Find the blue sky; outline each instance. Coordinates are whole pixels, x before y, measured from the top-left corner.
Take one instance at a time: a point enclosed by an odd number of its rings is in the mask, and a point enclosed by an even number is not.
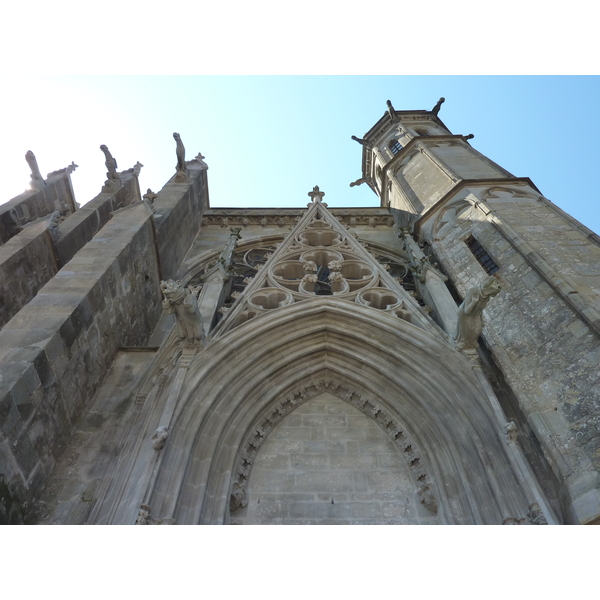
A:
[[[378,206],[378,200],[366,185],[350,188],[349,183],[361,177],[361,147],[349,138],[362,135],[385,113],[388,98],[397,110],[431,109],[441,95],[447,98],[439,116],[454,134],[475,134],[470,144],[516,176],[529,176],[544,195],[598,233],[600,229],[599,197],[595,184],[599,154],[596,141],[600,138],[600,77],[594,76],[56,76],[44,77],[2,77],[0,81],[6,94],[0,124],[4,203],[28,185],[29,171],[23,155],[32,149],[44,174],[74,162],[80,166],[72,176],[77,201],[83,204],[98,194],[105,178],[104,157],[98,146],[106,143],[122,170],[141,162],[140,186],[158,191],[173,173],[176,162],[173,132],[180,132],[189,160],[201,151],[207,161],[211,207],[298,207],[308,203],[308,191],[319,184],[330,206]]]

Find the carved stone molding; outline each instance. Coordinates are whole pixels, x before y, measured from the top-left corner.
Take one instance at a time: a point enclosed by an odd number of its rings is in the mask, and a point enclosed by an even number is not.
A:
[[[511,197],[516,198],[523,197],[538,200],[543,197],[539,194],[535,194],[531,192],[500,186],[493,186],[481,192],[480,197],[483,200],[496,199],[500,198],[500,194],[509,194]]]
[[[324,378],[300,388],[292,394],[288,394],[284,399],[273,404],[251,427],[251,432],[244,443],[234,471],[230,495],[230,509],[232,513],[245,505],[248,480],[258,451],[267,437],[281,420],[302,404],[324,392],[328,392],[345,401],[362,411],[365,415],[374,420],[396,445],[407,463],[417,485],[420,502],[433,514],[437,514],[438,506],[433,483],[423,463],[422,454],[415,443],[398,421],[391,416],[386,409],[379,404],[363,396],[359,392],[344,385],[333,379]]]

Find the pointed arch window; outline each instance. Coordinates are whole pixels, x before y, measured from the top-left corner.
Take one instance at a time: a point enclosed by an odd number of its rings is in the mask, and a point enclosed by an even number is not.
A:
[[[388,147],[394,156],[395,155],[402,149],[402,146],[397,139],[393,139],[388,142]]]

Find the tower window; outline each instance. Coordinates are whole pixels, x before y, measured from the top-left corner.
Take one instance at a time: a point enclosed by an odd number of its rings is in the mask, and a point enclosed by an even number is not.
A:
[[[491,275],[499,271],[499,268],[480,243],[471,235],[465,242],[475,257],[485,270],[487,273]]]
[[[402,149],[402,145],[400,144],[398,140],[390,140],[388,144],[388,146],[393,155],[395,155]]]

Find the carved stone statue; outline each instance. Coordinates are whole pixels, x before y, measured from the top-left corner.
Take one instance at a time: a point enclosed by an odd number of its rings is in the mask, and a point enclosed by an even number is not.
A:
[[[40,189],[47,185],[39,169],[36,158],[33,152],[30,150],[26,152],[25,158],[29,165],[31,170],[31,186],[36,189]]]
[[[173,133],[173,136],[176,142],[176,151],[177,161],[176,170],[177,172],[175,180],[176,183],[185,183],[187,180],[187,170],[185,164],[185,148],[181,140],[179,133]]]
[[[52,230],[52,229],[56,229],[61,222],[64,221],[64,216],[62,212],[60,211],[54,211],[51,215],[48,225],[48,228]]]
[[[150,509],[149,505],[142,504],[139,510],[138,514],[135,525],[147,525],[151,524]]]
[[[548,523],[538,503],[532,503],[529,507],[529,511],[527,515],[527,518],[530,524],[535,525],[547,525]]]
[[[102,189],[103,193],[108,193],[116,191],[120,187],[121,183],[117,170],[117,163],[105,144],[104,144],[99,147],[105,156],[105,165],[107,169],[107,180]]]
[[[387,111],[389,115],[392,122],[396,121],[397,119],[395,112],[395,110],[390,100],[386,100],[387,108],[388,106]]]
[[[441,97],[433,108],[431,112],[435,115],[437,116],[440,110],[441,106],[445,101],[445,97]]]
[[[505,431],[507,439],[510,442],[516,442],[516,441],[518,437],[518,431],[516,425],[513,421],[511,421],[505,424]]]
[[[164,446],[168,437],[169,433],[167,427],[163,426],[157,428],[152,437],[152,446],[154,450],[161,450]]]
[[[475,349],[478,338],[482,331],[483,325],[482,312],[491,298],[500,292],[500,287],[497,281],[494,277],[489,277],[480,285],[470,288],[467,293],[465,299],[458,309],[457,329],[454,339],[457,345],[458,349]]]
[[[241,487],[236,482],[230,498],[230,512],[232,513],[242,508],[246,507],[248,503],[245,488]]]
[[[351,138],[352,139],[362,145],[370,149],[373,147],[373,144],[365,139],[359,138],[356,136],[352,135]]]
[[[164,297],[162,304],[164,310],[169,314],[175,314],[178,337],[190,343],[202,340],[204,336],[203,330],[202,319],[199,310],[197,300],[188,289],[184,289],[180,281],[166,280],[168,281],[161,281],[160,287]]]
[[[143,195],[142,199],[143,201],[153,214],[156,212],[153,206],[154,200],[159,195],[155,193],[149,188],[148,187],[146,194]]]

